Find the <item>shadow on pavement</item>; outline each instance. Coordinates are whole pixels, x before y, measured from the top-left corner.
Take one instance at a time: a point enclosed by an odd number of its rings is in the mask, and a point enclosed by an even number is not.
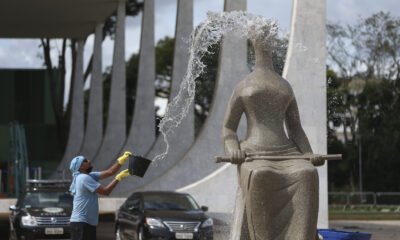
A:
[[[110,213],[106,214],[101,214],[99,217],[99,224],[97,227],[97,240],[113,240],[115,239],[114,232],[115,224],[114,226],[114,221],[115,217],[114,213]]]

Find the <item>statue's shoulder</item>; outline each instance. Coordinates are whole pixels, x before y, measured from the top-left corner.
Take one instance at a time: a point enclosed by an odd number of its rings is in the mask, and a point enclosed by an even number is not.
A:
[[[234,89],[234,92],[239,93],[243,91],[246,87],[248,87],[249,84],[252,78],[253,78],[251,74],[248,75],[243,79],[239,81],[236,85]]]
[[[292,92],[293,92],[292,86],[291,85],[289,81],[281,76],[280,77],[282,81],[282,82],[285,86],[286,87]]]

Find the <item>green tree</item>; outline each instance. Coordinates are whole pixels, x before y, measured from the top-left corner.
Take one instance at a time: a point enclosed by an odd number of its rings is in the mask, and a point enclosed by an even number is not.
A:
[[[359,159],[362,159],[363,185],[363,191],[399,191],[400,187],[396,183],[396,174],[393,170],[399,167],[398,157],[400,141],[398,135],[400,135],[397,120],[400,116],[399,97],[400,55],[400,19],[392,16],[388,13],[380,12],[358,21],[355,25],[342,26],[337,24],[331,24],[327,25],[328,35],[328,95],[328,126],[329,130],[328,149],[332,153],[341,149],[345,157],[343,161],[331,164],[329,171],[329,179],[331,190],[349,188],[354,191],[359,177]],[[374,176],[386,176],[378,179]]]
[[[170,94],[170,90],[172,77],[173,59],[175,39],[167,36],[163,39],[159,40],[155,48],[156,59],[155,64],[156,62],[156,83],[155,81],[156,96],[164,98],[168,98]]]
[[[363,93],[359,97],[360,110],[359,111],[360,118],[359,127],[359,133],[361,137],[359,143],[362,147],[362,155],[364,175],[364,186],[365,190],[374,191],[400,191],[400,188],[397,183],[398,175],[398,170],[400,166],[399,156],[400,152],[400,121],[400,107],[397,94],[394,90],[393,81],[386,81],[369,82],[365,85]],[[385,176],[381,178],[376,176]]]

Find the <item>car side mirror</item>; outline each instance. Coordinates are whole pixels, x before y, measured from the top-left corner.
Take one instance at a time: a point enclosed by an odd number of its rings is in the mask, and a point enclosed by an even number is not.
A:
[[[128,207],[128,210],[131,211],[138,211],[139,209],[139,207],[137,206],[133,206],[135,205]]]
[[[201,210],[205,212],[209,211],[208,210],[208,207],[206,206],[201,206]]]
[[[17,211],[19,208],[15,205],[11,205],[9,208],[10,211]]]

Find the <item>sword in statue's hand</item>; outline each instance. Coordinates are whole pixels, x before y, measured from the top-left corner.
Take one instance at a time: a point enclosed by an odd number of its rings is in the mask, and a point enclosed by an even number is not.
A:
[[[265,160],[278,161],[282,160],[299,159],[303,159],[310,160],[314,165],[314,162],[317,162],[323,160],[341,160],[342,158],[342,154],[329,154],[325,155],[321,154],[306,154],[288,155],[282,156],[284,155],[264,155],[263,152],[254,152],[250,154],[246,153],[245,163],[246,162],[257,160]],[[216,163],[220,163],[225,162],[230,163],[232,162],[231,157],[225,156],[217,156],[216,159]]]

